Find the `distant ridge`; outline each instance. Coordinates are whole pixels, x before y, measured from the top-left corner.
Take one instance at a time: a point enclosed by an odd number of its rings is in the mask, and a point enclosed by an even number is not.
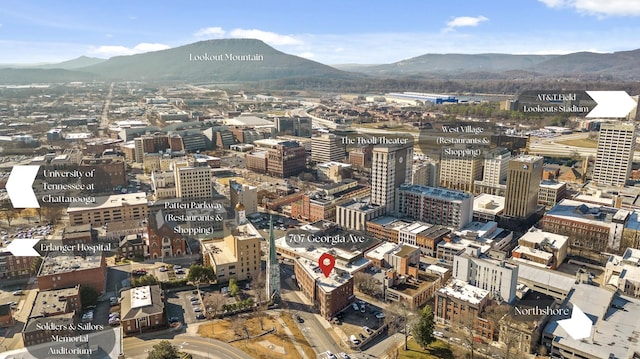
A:
[[[80,56],[80,57],[70,60],[54,64],[48,64],[44,65],[36,66],[37,68],[46,69],[61,69],[72,70],[97,64],[108,60],[104,59],[84,56]]]
[[[445,78],[453,76],[475,73],[483,73],[485,78],[513,78],[514,75],[533,74],[544,77],[561,76],[579,77],[584,76],[592,78],[599,76],[626,79],[640,79],[640,49],[636,50],[606,53],[579,52],[563,55],[521,55],[499,54],[427,54],[389,64],[361,67],[352,67],[352,70],[374,76],[385,77],[421,75],[430,78]]]

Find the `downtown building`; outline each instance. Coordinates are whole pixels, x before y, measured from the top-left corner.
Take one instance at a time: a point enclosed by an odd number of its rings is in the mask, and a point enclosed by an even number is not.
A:
[[[345,158],[345,146],[342,142],[342,138],[333,134],[323,134],[320,136],[312,138],[311,147],[311,160],[318,163],[333,162],[342,162]]]
[[[441,156],[439,178],[440,187],[456,190],[470,192],[474,192],[474,183],[482,178],[483,160],[482,156],[462,156],[451,154],[443,149]]]
[[[452,276],[457,279],[465,282],[482,289],[488,291],[491,298],[510,303],[516,298],[518,273],[518,265],[493,259],[482,253],[479,246],[470,246],[453,258],[453,271]]]
[[[542,177],[543,164],[544,158],[540,156],[521,155],[513,158],[509,161],[505,199],[505,207],[503,213],[505,217],[526,220],[536,213],[538,206],[538,194]]]
[[[460,229],[472,221],[473,215],[473,196],[471,193],[453,190],[416,185],[404,184],[397,189],[396,211],[397,215],[424,222],[431,224],[436,224],[456,229]]]
[[[180,198],[184,201],[211,199],[213,196],[213,189],[211,167],[192,167],[187,164],[189,163],[176,163],[174,166],[174,170],[176,193],[176,197]]]
[[[393,146],[375,146],[372,153],[371,197],[371,202],[384,208],[386,214],[390,214],[397,208],[396,201],[396,192],[398,187],[405,183],[410,183],[412,178],[413,144],[409,140],[409,144]]]
[[[511,152],[504,148],[503,148],[493,150],[486,154],[483,163],[483,169],[482,180],[478,180],[474,182],[474,193],[479,194],[487,194],[499,196],[504,196],[506,188],[506,184],[508,169],[508,165],[511,158]]]
[[[626,183],[631,172],[631,168],[636,140],[636,129],[634,123],[603,123],[601,126],[597,149],[596,158],[593,171],[593,181],[600,185],[605,185],[623,187]]]

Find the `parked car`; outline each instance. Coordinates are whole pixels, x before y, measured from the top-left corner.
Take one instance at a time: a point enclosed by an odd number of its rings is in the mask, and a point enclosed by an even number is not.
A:
[[[355,335],[351,335],[350,338],[351,343],[355,345],[361,344],[359,343],[361,342]]]
[[[206,318],[204,314],[202,313],[200,313],[196,315],[196,319],[201,320],[205,319]]]
[[[385,318],[385,314],[381,312],[377,312],[375,315],[376,318],[379,319],[383,319]]]
[[[17,290],[12,293],[15,296],[23,295],[23,291],[21,290]]]
[[[352,303],[352,308],[353,306],[354,311],[358,311],[359,309],[358,305],[356,303]]]
[[[328,359],[337,359],[337,357],[330,351],[328,351],[325,353]]]
[[[304,323],[304,319],[299,316],[300,315],[295,315],[294,317],[296,321],[298,321],[300,323]]]
[[[362,329],[369,335],[371,335],[373,332],[374,331],[367,326],[363,326]]]
[[[202,309],[199,307],[195,307],[194,306],[193,311],[197,313],[202,312]]]
[[[341,358],[346,359],[350,359],[350,357],[347,353],[343,352],[342,352],[339,354]]]

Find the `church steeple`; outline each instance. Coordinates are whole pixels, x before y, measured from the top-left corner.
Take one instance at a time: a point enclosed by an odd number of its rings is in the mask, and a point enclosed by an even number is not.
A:
[[[269,251],[267,263],[267,281],[266,285],[267,295],[269,299],[275,300],[279,297],[280,287],[280,271],[277,256],[275,242],[275,238],[273,226],[273,218],[274,217],[270,216],[269,235]]]

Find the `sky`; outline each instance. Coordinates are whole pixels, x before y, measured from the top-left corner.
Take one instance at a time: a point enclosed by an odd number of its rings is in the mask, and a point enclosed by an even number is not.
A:
[[[247,0],[241,1],[144,1],[98,0],[94,1],[2,0],[0,7],[0,64],[52,63],[72,59],[82,55],[103,58],[166,49],[208,39],[229,38],[257,38],[281,51],[327,64],[378,64],[395,62],[428,53],[468,53],[563,54],[580,51],[607,52],[640,49],[640,0],[474,0],[336,1],[332,0],[314,1]]]

